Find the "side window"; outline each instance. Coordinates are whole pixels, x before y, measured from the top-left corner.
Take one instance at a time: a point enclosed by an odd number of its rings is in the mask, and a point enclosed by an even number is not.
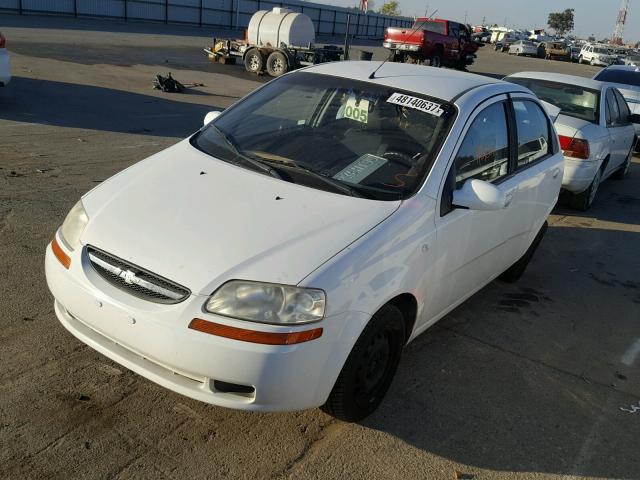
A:
[[[629,118],[631,114],[627,103],[625,99],[621,93],[617,90],[613,90],[614,94],[616,98],[619,109],[620,115],[620,123],[625,124],[629,123]]]
[[[606,95],[606,100],[608,113],[607,126],[614,126],[620,123],[619,118],[620,117],[619,108],[612,89],[608,89]]]
[[[459,24],[449,23],[449,36],[456,38],[460,37],[459,36]]]
[[[514,107],[518,142],[517,167],[518,169],[547,155],[552,152],[552,146],[549,134],[549,124],[546,116],[538,105],[532,101],[524,100],[519,100],[512,102]]]
[[[509,152],[508,131],[506,114],[504,101],[488,107],[475,118],[466,135],[454,161],[456,189],[460,188],[467,179],[474,178],[489,181],[494,181],[508,175]]]

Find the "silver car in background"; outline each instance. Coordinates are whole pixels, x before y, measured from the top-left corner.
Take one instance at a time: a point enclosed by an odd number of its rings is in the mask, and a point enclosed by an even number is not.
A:
[[[509,46],[508,54],[514,54],[518,56],[538,56],[538,49],[536,45],[532,41],[526,40],[520,40],[513,43]]]
[[[554,123],[564,155],[565,161],[562,188],[572,194],[571,207],[584,211],[589,209],[593,203],[600,183],[610,176],[620,179],[625,177],[629,167],[635,135],[633,122],[640,122],[640,116],[631,114],[626,101],[615,85],[583,77],[543,72],[522,72],[505,77],[504,80],[519,84],[528,88],[541,100],[551,104],[560,109],[560,113]]]
[[[613,83],[624,97],[630,109],[633,114],[640,114],[640,66],[620,65],[606,67],[594,76],[595,80]],[[636,140],[635,150],[640,152],[640,125],[635,124]]]

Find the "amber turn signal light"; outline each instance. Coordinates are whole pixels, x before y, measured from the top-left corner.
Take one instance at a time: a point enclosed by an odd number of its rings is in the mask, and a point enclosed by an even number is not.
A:
[[[271,345],[288,345],[301,343],[313,340],[318,338],[322,335],[323,329],[321,328],[297,332],[282,333],[276,332],[265,332],[233,327],[216,323],[201,319],[195,318],[190,323],[188,328],[216,336],[233,339],[246,342]]]
[[[60,246],[55,238],[54,238],[51,243],[53,253],[60,263],[67,269],[69,269],[71,262],[71,258],[64,251]]]

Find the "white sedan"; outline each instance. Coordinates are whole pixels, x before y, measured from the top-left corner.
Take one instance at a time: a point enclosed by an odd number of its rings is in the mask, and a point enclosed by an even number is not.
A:
[[[525,40],[521,40],[510,44],[508,52],[510,54],[514,54],[518,56],[538,56],[538,48],[533,42]]]
[[[117,362],[174,391],[216,405],[254,411],[296,410],[319,406],[338,418],[354,422],[371,413],[379,405],[394,375],[404,346],[495,277],[514,282],[524,271],[544,233],[547,218],[559,194],[564,161],[552,123],[536,96],[521,86],[466,73],[388,62],[372,75],[379,62],[341,62],[320,65],[283,76],[268,83],[220,114],[208,114],[206,125],[192,137],[129,168],[88,192],[72,209],[46,251],[46,275],[59,320],[76,337]]]
[[[600,183],[610,176],[620,179],[624,178],[629,169],[635,137],[634,123],[640,123],[640,116],[631,113],[623,96],[614,85],[578,76],[540,72],[522,72],[505,77],[505,80],[527,87],[542,100],[560,108],[560,114],[555,121],[555,125],[565,157],[564,177],[562,187],[573,194],[572,207],[583,211],[589,209],[593,203]]]
[[[11,74],[10,61],[9,54],[6,48],[6,39],[0,31],[0,88],[8,85],[11,79]]]

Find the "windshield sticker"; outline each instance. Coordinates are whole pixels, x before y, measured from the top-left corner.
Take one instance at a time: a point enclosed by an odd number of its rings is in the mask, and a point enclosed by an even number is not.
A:
[[[364,99],[357,100],[354,96],[351,96],[340,108],[336,117],[338,119],[343,118],[347,118],[364,124],[368,123],[369,101]]]
[[[332,178],[349,183],[357,184],[388,162],[387,159],[377,156],[369,154],[364,154],[342,170],[333,176]]]
[[[390,103],[418,110],[436,116],[440,117],[444,112],[440,105],[423,99],[399,93],[393,93],[386,101]]]

